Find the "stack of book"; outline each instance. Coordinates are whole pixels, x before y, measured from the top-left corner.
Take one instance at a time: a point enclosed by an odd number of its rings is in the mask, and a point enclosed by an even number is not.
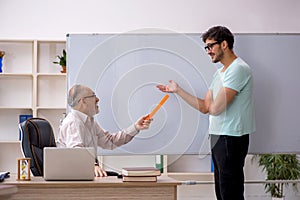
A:
[[[154,167],[127,167],[129,168],[124,168],[122,169],[122,173],[123,181],[126,182],[156,182],[157,180],[157,176],[160,176],[161,174],[160,170]]]

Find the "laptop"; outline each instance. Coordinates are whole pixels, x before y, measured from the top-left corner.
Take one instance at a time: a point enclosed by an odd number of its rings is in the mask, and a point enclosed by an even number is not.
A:
[[[66,148],[48,147],[44,147],[44,178],[46,180],[94,180],[94,170],[95,156],[95,152],[94,148]]]

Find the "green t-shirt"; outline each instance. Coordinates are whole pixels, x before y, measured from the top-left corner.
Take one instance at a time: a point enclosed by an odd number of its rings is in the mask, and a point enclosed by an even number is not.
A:
[[[210,89],[213,93],[213,98],[215,99],[219,91],[222,87],[230,88],[238,92],[237,93],[233,100],[226,108],[223,112],[217,115],[210,115],[209,133],[216,135],[243,136],[241,135],[249,134],[255,131],[255,124],[253,103],[253,99],[252,95],[253,91],[253,79],[251,70],[247,63],[246,63],[240,58],[236,58],[232,63],[225,71],[226,72],[221,72],[222,69],[218,69],[214,76]]]

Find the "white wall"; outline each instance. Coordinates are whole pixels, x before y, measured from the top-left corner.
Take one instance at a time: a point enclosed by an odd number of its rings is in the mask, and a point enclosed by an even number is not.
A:
[[[121,33],[137,29],[150,28],[156,28],[167,29],[179,32],[202,32],[214,25],[223,25],[228,26],[234,33],[300,33],[300,0],[216,0],[212,1],[206,0],[86,0],[82,1],[66,0],[0,0],[0,39],[43,39],[64,40],[67,33]],[[246,163],[246,176],[253,178],[260,175],[259,170],[253,165]],[[291,199],[297,199],[300,193],[295,194],[291,191]],[[259,191],[260,195],[265,195],[263,191]]]
[[[0,0],[0,39],[65,39],[66,33],[121,33],[136,29],[149,28],[157,28],[168,29],[179,32],[203,32],[212,26],[221,24],[229,27],[233,32],[248,33],[300,33],[300,0],[226,0],[228,1],[220,0],[211,1],[205,0],[87,0],[83,1],[65,0]]]

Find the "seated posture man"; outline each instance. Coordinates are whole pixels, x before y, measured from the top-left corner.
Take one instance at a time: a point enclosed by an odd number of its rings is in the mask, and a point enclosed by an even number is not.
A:
[[[94,120],[93,116],[99,112],[98,105],[99,99],[93,91],[89,88],[85,86],[81,85],[75,85],[69,90],[68,97],[68,103],[71,108],[71,111],[63,121],[62,125],[61,125],[57,140],[57,147],[94,147],[96,151],[98,145],[99,147],[106,149],[113,149],[117,147],[127,143],[132,140],[135,135],[139,133],[140,130],[148,129],[150,124],[151,120],[146,120],[146,116],[139,118],[134,124],[130,126],[126,129],[122,130],[115,134],[111,134],[107,131],[103,130]],[[106,172],[99,166],[98,161],[95,164],[95,176],[107,176]]]

